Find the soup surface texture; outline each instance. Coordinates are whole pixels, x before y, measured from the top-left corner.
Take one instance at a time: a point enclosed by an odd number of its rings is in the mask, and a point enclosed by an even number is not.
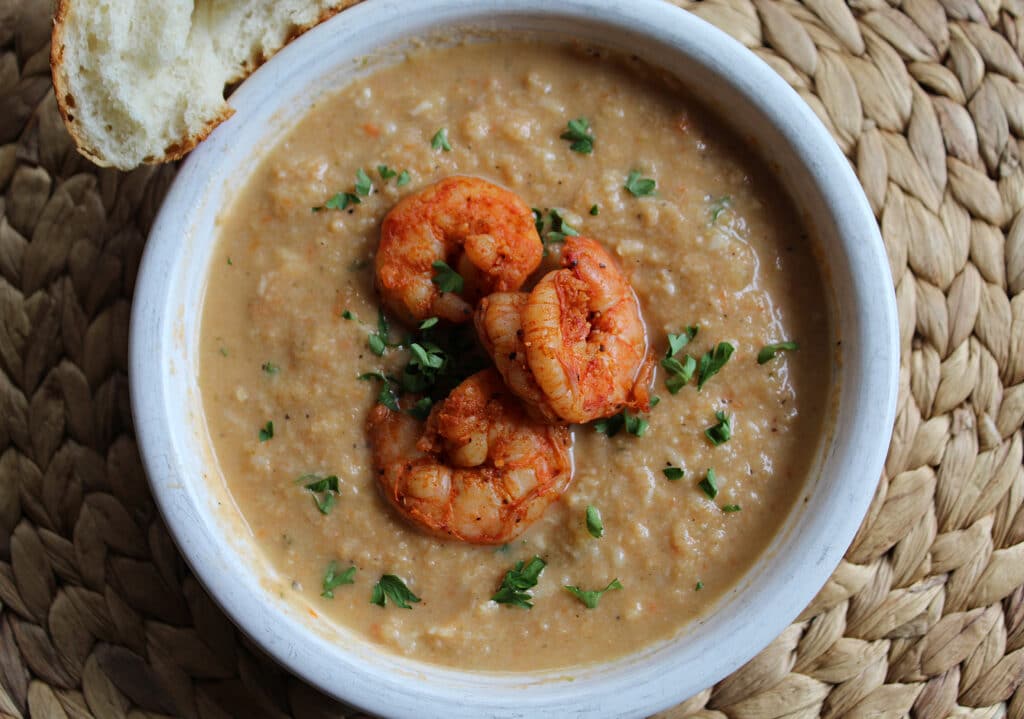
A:
[[[723,597],[764,551],[801,495],[828,423],[832,353],[823,283],[808,240],[776,180],[756,161],[754,151],[644,65],[581,48],[519,41],[489,41],[418,50],[321,99],[260,163],[223,216],[218,247],[209,275],[201,332],[200,387],[213,450],[223,479],[268,566],[274,592],[401,655],[462,668],[518,671],[572,666],[609,659],[672,636]],[[566,493],[523,535],[505,547],[477,546],[429,537],[403,521],[382,498],[375,481],[364,423],[383,386],[365,373],[399,374],[411,357],[402,340],[421,331],[391,322],[386,333],[380,327],[372,264],[382,219],[397,200],[448,175],[480,176],[510,189],[539,211],[548,252],[541,271],[557,264],[560,230],[596,238],[617,258],[640,299],[652,351],[664,358],[672,336],[698,325],[696,337],[674,357],[685,368],[687,354],[699,365],[689,383],[670,393],[671,372],[659,366],[653,391],[661,400],[647,415],[573,428],[575,476]],[[491,601],[507,570],[538,555],[546,562],[528,609]],[[409,609],[369,602],[382,575],[395,575],[421,600]],[[701,357],[725,341],[736,349],[727,362],[698,391]],[[608,590],[593,609],[564,587],[601,590],[617,579],[622,588]],[[800,346],[759,365],[761,347],[788,339]],[[600,513],[603,535],[586,522],[588,506]],[[724,442],[721,425],[722,416],[732,435]]]

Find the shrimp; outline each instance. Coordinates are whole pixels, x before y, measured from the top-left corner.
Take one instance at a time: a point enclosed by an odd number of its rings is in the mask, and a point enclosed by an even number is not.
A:
[[[454,175],[401,200],[384,218],[375,264],[377,287],[386,308],[406,322],[413,323],[435,316],[454,322],[468,321],[478,299],[491,293],[518,290],[542,260],[542,246],[530,207],[514,193],[480,178]],[[459,292],[443,292],[434,281],[437,262],[445,262],[463,278],[463,289]]]
[[[432,409],[425,426],[410,415],[378,405],[371,411],[367,423],[378,482],[386,498],[404,518],[431,535],[479,544],[503,544],[515,538],[542,514],[565,490],[572,478],[571,434],[566,427],[541,424],[528,418],[519,400],[509,393],[497,372],[490,368],[469,377]]]
[[[585,422],[615,414],[623,409],[649,410],[649,388],[653,374],[653,359],[648,355],[646,334],[635,294],[616,263],[595,240],[572,236],[566,240],[561,259],[563,269],[547,273],[530,293],[496,293],[480,301],[475,314],[475,325],[481,342],[511,391],[526,403],[531,415],[548,422]]]
[[[523,401],[530,415],[548,423],[563,423],[562,419],[548,402],[527,363],[527,353],[523,338],[521,316],[529,298],[529,293],[525,292],[493,293],[480,301],[474,314],[474,320],[478,337],[485,350],[492,358],[498,371],[511,391]]]

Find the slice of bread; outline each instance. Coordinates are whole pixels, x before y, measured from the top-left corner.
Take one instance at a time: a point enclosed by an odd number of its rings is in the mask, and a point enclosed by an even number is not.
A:
[[[245,77],[291,39],[359,0],[58,0],[52,37],[51,68],[56,97],[63,119],[80,152],[99,165],[130,169],[142,163],[164,162],[181,158],[233,112],[224,99],[225,87]]]

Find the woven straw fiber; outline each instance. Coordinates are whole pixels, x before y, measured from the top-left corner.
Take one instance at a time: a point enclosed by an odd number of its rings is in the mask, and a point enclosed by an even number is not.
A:
[[[736,37],[776,69],[816,111],[853,163],[883,230],[898,298],[902,355],[898,414],[888,460],[867,518],[841,566],[811,605],[769,648],[735,674],[662,716],[749,719],[784,717],[1024,717],[1024,477],[1021,430],[1024,412],[1024,0],[709,0],[685,6]],[[145,236],[175,168],[145,168],[129,174],[96,169],[75,153],[58,117],[48,75],[49,0],[0,0],[0,569],[0,717],[339,717],[352,715],[281,670],[241,637],[187,571],[158,515],[141,470],[129,413],[126,353],[130,299]]]

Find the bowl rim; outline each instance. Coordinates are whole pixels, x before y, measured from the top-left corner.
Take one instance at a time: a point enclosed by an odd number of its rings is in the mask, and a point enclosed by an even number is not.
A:
[[[557,22],[583,18],[657,40],[713,70],[775,122],[800,124],[799,138],[786,138],[799,148],[808,173],[827,189],[830,210],[843,239],[839,240],[871,273],[850,279],[871,303],[870,309],[873,343],[870,351],[860,350],[867,388],[846,397],[871,414],[856,427],[862,448],[860,468],[873,472],[865,486],[848,488],[841,501],[846,510],[815,535],[821,542],[808,566],[769,596],[779,604],[765,621],[744,623],[742,636],[724,638],[727,660],[711,658],[697,670],[708,686],[738,668],[785,629],[824,584],[845,553],[866,512],[883,465],[896,407],[899,353],[895,297],[888,262],[874,215],[848,162],[822,124],[796,93],[759,58],[713,26],[662,0],[636,0],[614,7],[598,0],[420,0],[412,7],[401,0],[368,0],[300,36],[240,85],[230,100],[239,112],[201,144],[182,165],[156,218],[140,266],[132,307],[129,356],[131,402],[139,450],[155,499],[170,532],[200,582],[238,628],[291,671],[335,697],[374,713],[472,717],[528,712],[531,716],[640,715],[662,709],[705,687],[693,685],[693,664],[677,664],[639,684],[616,675],[613,660],[610,681],[583,697],[570,684],[553,691],[543,686],[524,698],[521,685],[485,675],[441,669],[437,675],[469,675],[494,689],[485,698],[411,679],[381,676],[389,667],[365,668],[350,662],[338,668],[325,668],[310,660],[324,652],[342,660],[346,652],[313,635],[303,626],[283,619],[268,633],[266,610],[258,597],[232,590],[238,569],[220,555],[221,549],[195,542],[199,509],[167,494],[168,482],[181,482],[180,458],[170,438],[175,429],[167,410],[166,366],[152,357],[172,321],[170,267],[181,262],[180,237],[189,230],[182,211],[195,201],[195,185],[206,182],[201,174],[216,161],[236,124],[245,120],[245,106],[281,80],[282,68],[301,63],[307,54],[342,36],[398,23],[412,31],[392,31],[387,40],[424,34],[423,28],[477,20],[489,14],[498,17],[529,15]],[[340,669],[353,675],[342,687],[337,684]],[[296,637],[318,651],[296,650]]]

